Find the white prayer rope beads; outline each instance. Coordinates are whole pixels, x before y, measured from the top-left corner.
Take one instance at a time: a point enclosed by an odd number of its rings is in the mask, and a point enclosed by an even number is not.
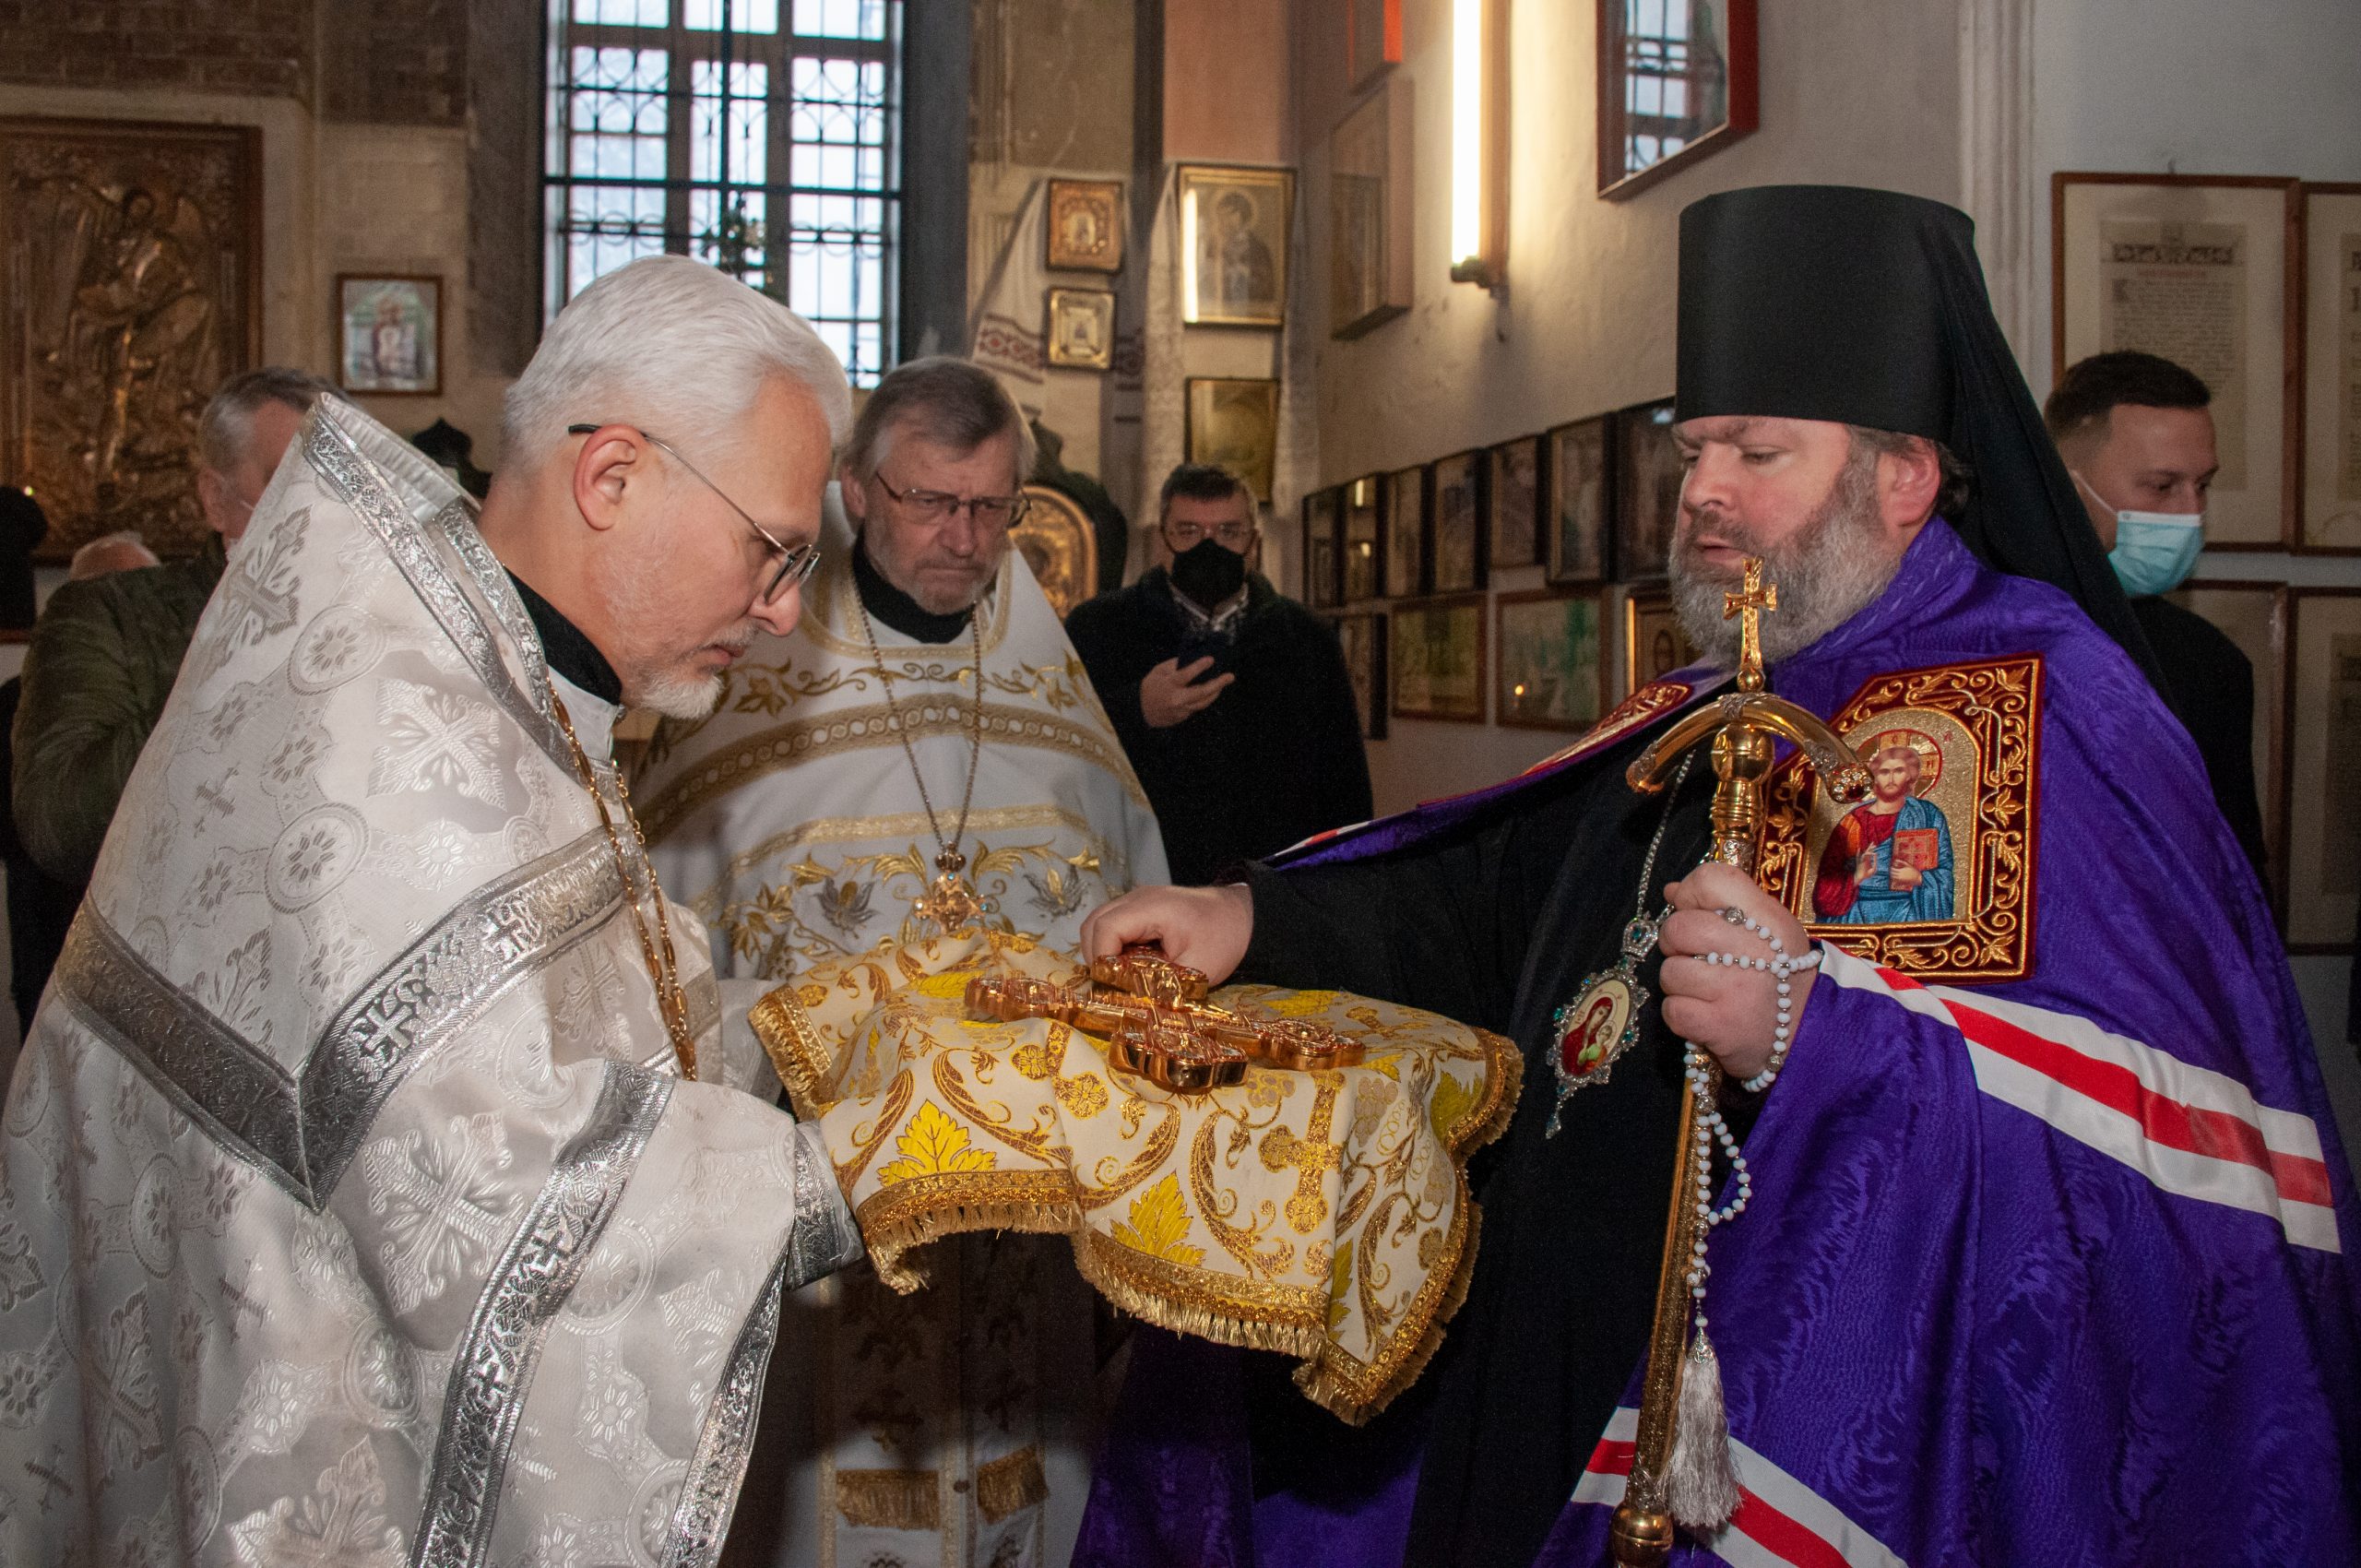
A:
[[[1706,1282],[1711,1271],[1707,1257],[1707,1238],[1712,1229],[1742,1214],[1750,1197],[1750,1170],[1714,1100],[1714,1087],[1707,1055],[1693,1044],[1687,1047],[1684,1070],[1698,1106],[1694,1135],[1696,1146],[1696,1189],[1691,1199],[1700,1218],[1686,1278],[1691,1292],[1695,1327],[1702,1333],[1707,1322],[1703,1307]],[[1711,1153],[1717,1143],[1732,1171],[1730,1201],[1717,1212],[1712,1205]]]
[[[1773,955],[1768,958],[1717,953],[1702,954],[1703,962],[1770,973],[1775,981],[1776,1016],[1772,1054],[1763,1070],[1739,1084],[1749,1093],[1762,1093],[1773,1085],[1786,1062],[1790,1048],[1793,1003],[1791,981],[1795,973],[1818,968],[1822,955],[1817,946],[1799,957],[1787,956],[1782,941],[1765,923],[1747,918],[1742,911],[1733,907],[1720,911],[1726,921],[1764,940]]]
[[[1707,1324],[1703,1301],[1711,1269],[1707,1258],[1707,1237],[1714,1229],[1741,1215],[1750,1199],[1750,1170],[1715,1101],[1715,1087],[1708,1055],[1694,1044],[1686,1046],[1685,1073],[1695,1097],[1696,1190],[1691,1197],[1700,1220],[1686,1277],[1691,1298],[1695,1328],[1702,1334]],[[1750,1093],[1761,1093],[1773,1084],[1785,1063],[1791,1043],[1794,974],[1818,968],[1822,955],[1817,946],[1799,957],[1789,957],[1780,938],[1762,921],[1750,920],[1736,907],[1722,909],[1722,918],[1763,940],[1772,951],[1769,958],[1713,952],[1700,956],[1707,964],[1769,973],[1774,980],[1776,1017],[1772,1055],[1763,1070],[1739,1085]],[[1717,1145],[1731,1170],[1730,1200],[1717,1211],[1712,1202],[1711,1155]]]
[[[1666,1494],[1673,1517],[1697,1530],[1716,1527],[1729,1519],[1741,1499],[1729,1444],[1718,1364],[1709,1338],[1705,1298],[1710,1273],[1709,1238],[1714,1229],[1740,1216],[1751,1199],[1751,1171],[1716,1102],[1720,1075],[1709,1054],[1692,1042],[1685,1042],[1684,1069],[1693,1110],[1694,1190],[1678,1197],[1693,1205],[1697,1220],[1686,1273],[1694,1333],[1685,1355]],[[1771,928],[1733,907],[1720,910],[1726,921],[1743,928],[1769,944],[1769,958],[1715,952],[1700,956],[1708,964],[1767,973],[1774,979],[1776,1016],[1772,1053],[1763,1070],[1741,1084],[1746,1090],[1758,1094],[1771,1087],[1787,1057],[1793,1025],[1792,977],[1819,966],[1821,955],[1817,946],[1800,957],[1790,957]],[[1731,1169],[1727,1203],[1717,1211],[1713,1205],[1712,1157],[1716,1145]]]

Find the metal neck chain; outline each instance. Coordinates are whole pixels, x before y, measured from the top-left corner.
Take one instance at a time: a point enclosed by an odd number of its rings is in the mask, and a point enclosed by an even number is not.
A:
[[[887,671],[874,635],[867,606],[860,606],[861,626],[892,720],[908,759],[938,849],[938,864],[949,871],[965,835],[979,766],[981,732],[981,659],[980,608],[971,611],[971,630],[973,636],[972,695],[967,703],[970,748],[966,785],[956,826],[949,839],[945,840],[908,732],[893,693],[892,678]]]
[[[1622,944],[1624,952],[1635,962],[1646,956],[1655,945],[1662,923],[1672,911],[1667,902],[1652,921],[1647,914],[1650,892],[1654,885],[1654,869],[1680,793],[1696,758],[1693,751],[1683,759],[1669,786],[1665,807],[1644,861],[1636,897],[1633,918],[1627,925]]]
[[[659,1010],[683,1077],[696,1079],[695,1041],[689,1028],[686,999],[678,979],[678,968],[662,893],[647,854],[646,841],[620,770],[615,773],[616,790],[646,878],[647,895],[655,909],[655,933],[651,935],[632,867],[592,766],[578,739],[564,702],[552,683],[549,688],[553,711],[568,742],[579,777],[592,797],[619,872],[641,949],[656,992]]]

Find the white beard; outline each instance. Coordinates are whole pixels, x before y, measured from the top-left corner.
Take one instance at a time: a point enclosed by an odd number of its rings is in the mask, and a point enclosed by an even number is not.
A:
[[[642,691],[628,697],[631,706],[651,709],[667,718],[692,721],[708,717],[718,707],[725,686],[721,675],[715,674],[704,676],[668,676],[657,678]]]

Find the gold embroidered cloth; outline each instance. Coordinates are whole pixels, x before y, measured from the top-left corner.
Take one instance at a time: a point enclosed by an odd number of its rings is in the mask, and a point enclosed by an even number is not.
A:
[[[1171,1330],[1301,1358],[1296,1380],[1309,1396],[1349,1422],[1368,1419],[1418,1375],[1464,1293],[1475,1250],[1477,1218],[1463,1169],[1467,1154],[1504,1129],[1514,1104],[1522,1059],[1508,1041],[1434,1015],[1344,993],[1231,985],[1212,999],[1242,1016],[1321,1022],[1366,1042],[1363,1065],[1306,1074],[1253,1066],[1242,1084],[1204,1096],[1178,1096],[1109,1071],[1101,1040],[1058,1022],[971,1020],[963,1005],[966,984],[978,973],[1078,985],[1086,978],[1074,957],[1023,937],[990,932],[882,948],[860,958],[821,965],[765,998],[753,1020],[801,1114],[820,1127],[880,1277],[904,1293],[926,1283],[914,1247],[956,1232],[1008,1229],[1067,1234],[1082,1275],[1120,1307]]]

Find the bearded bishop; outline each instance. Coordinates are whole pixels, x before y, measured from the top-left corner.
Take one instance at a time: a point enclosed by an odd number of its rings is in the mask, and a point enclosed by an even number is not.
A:
[[[433,464],[347,403],[323,398],[282,463],[201,623],[159,726],[136,766],[8,1095],[0,1149],[0,1561],[14,1564],[713,1562],[738,1492],[782,1296],[859,1251],[822,1146],[751,1087],[765,1070],[724,1010],[695,919],[657,892],[608,752],[620,697],[687,703],[756,623],[792,620],[791,570],[810,553],[832,430],[849,417],[843,373],[810,329],[772,301],[683,257],[658,257],[604,278],[566,307],[510,397],[506,465],[481,516]],[[624,616],[621,588],[663,569],[674,591],[663,621]],[[774,540],[754,537],[706,472],[761,511]]]
[[[1007,547],[1032,442],[1017,410],[995,378],[966,362],[931,359],[898,367],[870,396],[837,474],[844,510],[830,509],[821,566],[794,635],[756,643],[711,719],[660,729],[636,783],[658,870],[713,929],[720,972],[789,982],[815,965],[977,930],[1073,950],[1085,915],[1114,893],[1168,879],[1157,826],[1080,662],[1020,553]],[[1089,1297],[1058,1241],[974,1236],[936,1245],[925,1292],[896,1298],[863,1266],[796,1297],[787,1311],[778,1360],[791,1369],[765,1413],[741,1529],[767,1515],[780,1564],[896,1562],[1014,1567],[1066,1561],[1084,1499],[1093,1334]]]

